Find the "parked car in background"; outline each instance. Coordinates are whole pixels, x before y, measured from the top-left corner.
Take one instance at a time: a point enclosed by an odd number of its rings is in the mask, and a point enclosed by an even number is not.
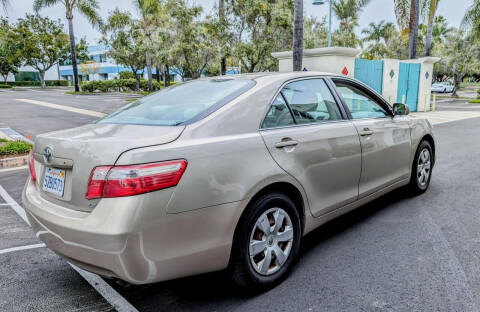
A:
[[[84,269],[104,276],[118,278],[133,284],[145,284],[228,268],[234,281],[249,289],[264,289],[274,286],[286,277],[298,256],[303,235],[332,219],[402,186],[407,187],[411,194],[422,194],[429,186],[435,159],[435,145],[432,127],[426,119],[408,117],[409,110],[406,104],[390,104],[369,87],[353,79],[341,76],[311,72],[263,73],[194,80],[171,87],[138,100],[92,124],[37,136],[29,164],[31,173],[23,192],[23,201],[28,218],[36,235],[51,249],[68,261]]]
[[[453,92],[454,88],[454,84],[453,86],[450,82],[440,82],[436,83],[433,83],[432,86],[431,90],[432,92],[443,93],[449,93]]]

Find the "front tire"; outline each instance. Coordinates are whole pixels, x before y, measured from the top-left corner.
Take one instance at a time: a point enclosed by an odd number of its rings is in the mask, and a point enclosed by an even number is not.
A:
[[[291,199],[282,193],[270,193],[260,197],[248,208],[237,227],[232,250],[232,259],[230,267],[231,276],[235,283],[244,288],[256,292],[270,289],[285,279],[288,275],[295,262],[299,251],[302,232],[299,212]]]
[[[424,193],[428,189],[430,182],[432,173],[433,165],[433,150],[431,145],[427,140],[423,140],[417,149],[413,163],[411,177],[409,185],[409,189],[414,195],[418,195]]]

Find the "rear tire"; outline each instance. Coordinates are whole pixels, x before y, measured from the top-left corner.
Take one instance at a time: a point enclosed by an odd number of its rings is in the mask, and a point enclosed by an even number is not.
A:
[[[236,230],[232,251],[232,256],[230,266],[230,274],[235,283],[249,292],[258,292],[267,290],[278,284],[286,278],[294,265],[299,251],[302,232],[302,227],[298,210],[292,200],[282,193],[270,193],[260,197],[251,205],[242,217]]]
[[[428,188],[430,183],[434,161],[433,156],[433,150],[431,145],[428,141],[424,140],[418,146],[413,162],[411,178],[408,187],[413,195],[418,195],[424,193]]]

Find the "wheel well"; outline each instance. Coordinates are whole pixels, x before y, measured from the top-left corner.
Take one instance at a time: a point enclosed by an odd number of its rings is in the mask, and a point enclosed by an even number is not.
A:
[[[304,229],[305,221],[305,206],[303,197],[300,191],[293,185],[287,182],[277,182],[267,186],[263,188],[254,195],[249,201],[241,216],[238,221],[235,229],[234,234],[233,240],[235,240],[238,234],[238,228],[241,223],[246,211],[254,204],[257,199],[266,194],[277,192],[284,194],[290,198],[294,203],[299,213],[302,229],[302,234]],[[232,255],[236,251],[232,249],[230,256],[229,264],[230,266],[232,259]]]
[[[435,143],[433,137],[429,134],[428,134],[424,136],[420,142],[422,142],[424,140],[430,143],[431,147],[432,147],[433,159],[433,163],[435,163]]]

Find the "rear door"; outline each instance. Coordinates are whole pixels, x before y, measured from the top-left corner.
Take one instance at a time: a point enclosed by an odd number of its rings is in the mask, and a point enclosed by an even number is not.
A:
[[[359,198],[363,197],[373,193],[397,182],[408,178],[410,174],[411,143],[409,118],[404,116],[393,116],[389,107],[380,97],[360,84],[348,79],[333,79],[337,91],[341,97],[359,134],[362,148],[362,170],[359,188]]]
[[[322,78],[314,79],[305,79],[293,81],[285,85],[276,97],[262,124],[261,134],[269,151],[277,163],[287,172],[299,181],[305,189],[313,216],[319,216],[358,199],[358,185],[361,168],[361,151],[359,138],[353,123],[347,119],[343,108],[339,106],[326,83]]]

